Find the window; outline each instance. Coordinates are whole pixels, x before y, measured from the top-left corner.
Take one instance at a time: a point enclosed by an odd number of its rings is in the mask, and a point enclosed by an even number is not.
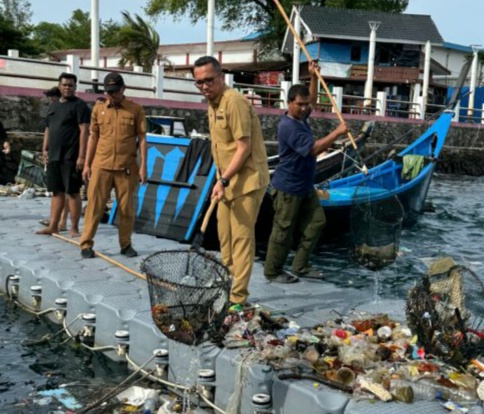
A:
[[[379,49],[378,59],[377,60],[379,64],[390,64],[390,52],[387,48],[381,47]]]
[[[359,45],[352,45],[351,48],[351,61],[361,62],[361,46]]]

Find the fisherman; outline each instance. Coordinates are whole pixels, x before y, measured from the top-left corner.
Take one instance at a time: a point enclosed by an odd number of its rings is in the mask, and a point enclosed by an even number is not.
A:
[[[279,162],[272,179],[275,212],[272,231],[269,240],[264,271],[265,276],[270,282],[285,283],[298,282],[300,277],[321,279],[322,273],[311,267],[309,260],[326,222],[326,217],[314,187],[314,180],[316,168],[316,157],[329,148],[338,137],[347,131],[346,123],[342,123],[327,136],[314,141],[308,118],[311,112],[311,102],[317,101],[315,97],[305,85],[295,84],[288,91],[288,111],[282,118],[278,126]],[[292,265],[292,272],[286,272],[283,268],[292,245],[296,232],[300,235]],[[316,91],[318,65],[313,63],[310,65],[311,81],[311,91]]]
[[[48,227],[35,232],[44,235],[51,235],[59,232],[60,219],[65,206],[67,193],[67,201],[71,215],[71,223],[70,236],[79,237],[79,222],[81,213],[82,203],[80,196],[80,189],[82,185],[82,169],[84,164],[89,127],[90,112],[85,101],[75,96],[77,81],[76,75],[69,73],[62,73],[59,77],[59,87],[61,98],[51,104],[46,119],[46,127],[44,132],[43,151],[44,162],[47,166],[47,190],[53,193],[50,221]]]
[[[195,84],[207,99],[209,104],[208,113],[213,156],[217,171],[217,180],[211,196],[219,201],[217,214],[219,238],[223,263],[229,268],[233,277],[230,299],[232,311],[245,306],[249,295],[248,287],[255,255],[255,225],[260,207],[269,181],[267,158],[260,122],[254,108],[244,96],[226,85],[220,64],[214,57],[204,56],[195,61],[193,73],[195,80]]]
[[[104,78],[104,89],[109,98],[105,102],[98,100],[93,108],[87,154],[83,174],[84,181],[89,181],[88,194],[88,202],[85,214],[84,230],[80,241],[81,247],[81,256],[86,259],[96,257],[93,248],[95,235],[99,224],[104,214],[106,203],[114,187],[117,198],[117,209],[119,217],[119,235],[120,253],[127,257],[134,257],[139,255],[132,245],[131,238],[134,228],[135,215],[134,208],[134,195],[138,181],[146,185],[147,177],[146,119],[143,107],[127,99],[124,95],[126,88],[123,77],[119,73],[111,72]],[[137,155],[139,151],[140,165],[138,168]]]

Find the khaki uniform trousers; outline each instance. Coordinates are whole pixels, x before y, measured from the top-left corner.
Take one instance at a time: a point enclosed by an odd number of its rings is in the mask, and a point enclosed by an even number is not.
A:
[[[222,259],[223,263],[229,268],[233,277],[230,299],[231,303],[238,303],[242,304],[246,302],[249,295],[248,287],[252,271],[255,254],[255,226],[259,211],[266,189],[262,188],[251,192],[229,201],[222,201],[218,203],[217,219],[218,221],[218,230]]]
[[[119,218],[118,230],[119,234],[119,244],[121,248],[127,248],[131,243],[131,238],[134,228],[135,215],[134,208],[134,195],[139,179],[137,173],[132,171],[130,175],[127,175],[125,170],[107,170],[98,168],[94,168],[89,182],[88,191],[88,201],[85,213],[84,227],[80,242],[82,249],[93,247],[94,243],[93,239],[104,213],[106,204],[109,198],[112,189],[114,188],[117,202],[117,214]]]
[[[309,260],[312,253],[326,224],[326,219],[324,211],[320,204],[319,199],[315,191],[308,196],[298,196],[287,194],[281,191],[277,191],[274,200],[274,208],[275,212],[272,230],[268,245],[264,270],[265,276],[269,279],[274,278],[283,272],[283,267],[293,243],[295,235],[300,235],[300,237],[296,252],[292,265],[292,271],[298,273],[304,273],[308,271],[310,267]]]

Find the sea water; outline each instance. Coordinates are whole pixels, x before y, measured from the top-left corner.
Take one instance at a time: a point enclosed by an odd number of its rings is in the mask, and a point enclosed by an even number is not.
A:
[[[349,261],[347,245],[320,245],[315,255],[315,264],[324,270],[326,280],[335,284],[359,289],[370,299],[405,298],[408,290],[425,271],[428,259],[441,255],[449,255],[458,263],[469,267],[484,279],[484,198],[481,193],[484,186],[484,177],[444,176],[436,175],[433,180],[427,200],[435,206],[435,212],[423,214],[412,227],[403,229],[400,242],[400,256],[394,263],[377,274]],[[39,391],[65,389],[84,406],[103,394],[110,387],[118,384],[130,374],[125,364],[112,362],[100,353],[94,353],[75,347],[72,343],[62,344],[58,340],[29,347],[21,342],[40,338],[47,333],[55,333],[59,328],[22,311],[0,296],[0,410],[2,414],[42,414],[67,411],[66,407],[53,398],[49,399],[37,394]]]
[[[440,255],[450,255],[457,263],[469,267],[484,279],[484,198],[482,194],[484,186],[484,177],[435,175],[426,201],[436,210],[432,212],[424,212],[411,227],[404,227],[401,234],[399,256],[393,264],[375,273],[353,262],[348,257],[348,252],[351,245],[351,237],[338,244],[322,244],[318,246],[314,261],[317,266],[323,269],[326,280],[340,286],[349,286],[360,289],[368,293],[368,299],[378,300],[384,298],[406,298],[407,292],[426,271],[428,262]]]

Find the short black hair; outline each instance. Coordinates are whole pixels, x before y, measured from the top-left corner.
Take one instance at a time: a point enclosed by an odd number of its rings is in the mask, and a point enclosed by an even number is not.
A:
[[[64,72],[62,72],[58,79],[60,83],[62,79],[71,79],[75,81],[73,82],[77,84],[77,77],[76,75],[71,73]]]
[[[288,92],[288,102],[293,102],[296,98],[298,96],[302,97],[306,97],[310,96],[310,92],[309,89],[306,85],[300,84],[296,84],[291,86]]]
[[[220,64],[218,60],[211,56],[203,56],[199,58],[194,62],[194,68],[204,66],[208,64],[212,64],[213,67],[217,73],[221,73],[222,69]]]

